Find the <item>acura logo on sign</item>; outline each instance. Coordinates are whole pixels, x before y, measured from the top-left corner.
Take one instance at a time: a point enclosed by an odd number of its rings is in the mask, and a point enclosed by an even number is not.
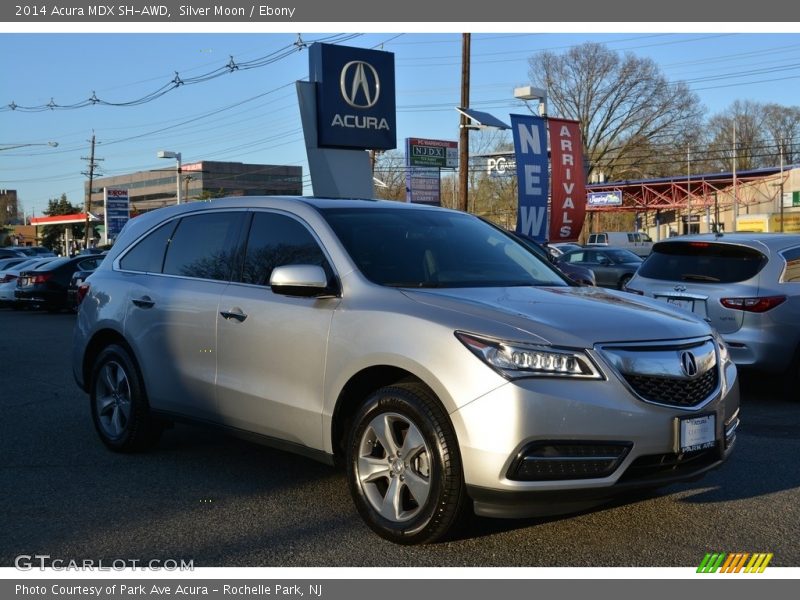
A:
[[[680,357],[682,370],[687,377],[691,378],[697,376],[698,372],[698,368],[695,356],[691,352],[685,351],[680,354]]]
[[[340,76],[340,89],[343,98],[348,105],[354,108],[367,109],[376,105],[380,96],[380,80],[376,69],[369,63],[362,61],[349,61],[342,69]]]

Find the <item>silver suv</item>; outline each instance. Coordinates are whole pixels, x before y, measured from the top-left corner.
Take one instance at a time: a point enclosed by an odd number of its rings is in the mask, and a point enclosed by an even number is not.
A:
[[[628,285],[628,291],[650,296],[692,312],[708,321],[726,341],[732,358],[737,365],[761,370],[782,376],[786,393],[796,398],[800,379],[800,235],[772,233],[736,233],[718,235],[708,234],[671,238],[655,245],[651,254]]]
[[[697,476],[719,465],[730,453],[738,423],[738,378],[725,346],[704,321],[666,304],[619,292],[574,286],[506,233],[470,215],[449,210],[378,201],[264,197],[225,199],[161,209],[132,219],[98,270],[90,277],[75,327],[73,369],[78,384],[88,393],[96,432],[109,448],[119,451],[142,450],[157,441],[164,422],[179,418],[214,424],[233,432],[333,464],[345,464],[354,504],[368,525],[381,536],[398,543],[425,543],[451,535],[471,512],[494,517],[520,517],[581,508],[634,487],[652,487]]]

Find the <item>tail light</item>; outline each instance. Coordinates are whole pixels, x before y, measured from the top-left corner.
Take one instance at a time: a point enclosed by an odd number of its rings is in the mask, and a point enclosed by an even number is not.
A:
[[[0,278],[0,284],[7,283],[8,283],[17,279],[17,276],[11,274],[7,274],[1,277]]]
[[[29,281],[32,284],[41,284],[45,283],[53,277],[53,273],[47,272],[49,273],[43,273],[31,274]]]
[[[741,311],[757,313],[763,313],[772,309],[781,304],[786,300],[786,296],[781,296],[738,298],[721,298],[720,303],[727,308]]]
[[[76,305],[80,305],[86,296],[90,288],[90,283],[83,283],[78,287],[76,297]]]

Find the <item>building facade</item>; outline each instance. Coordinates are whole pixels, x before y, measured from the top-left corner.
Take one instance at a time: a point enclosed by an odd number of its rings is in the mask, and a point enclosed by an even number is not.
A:
[[[211,161],[201,161],[182,165],[180,174],[175,167],[93,179],[90,213],[103,215],[103,188],[120,188],[128,190],[132,213],[136,214],[176,203],[178,175],[181,183],[181,202],[187,202],[227,196],[286,195],[302,195],[302,167]],[[88,181],[84,188],[88,192]]]

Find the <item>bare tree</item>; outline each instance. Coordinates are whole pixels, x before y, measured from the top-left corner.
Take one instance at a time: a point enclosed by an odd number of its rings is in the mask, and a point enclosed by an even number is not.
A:
[[[736,131],[735,148],[736,168],[743,170],[777,166],[783,153],[784,164],[791,164],[800,159],[800,108],[737,100],[726,110],[713,116],[709,121],[707,128],[707,137],[706,161],[710,170],[729,170],[733,169],[734,145],[734,123]]]
[[[774,147],[770,161],[772,165],[779,164],[781,153],[785,164],[795,164],[800,161],[800,107],[796,106],[790,107],[774,104],[766,104],[765,109],[765,118],[764,122],[765,128],[774,143]]]
[[[652,59],[637,57],[630,53],[621,54],[596,43],[586,43],[559,54],[547,51],[536,54],[529,61],[529,75],[532,83],[547,90],[550,115],[579,121],[588,163],[589,177],[596,170],[603,172],[606,179],[629,178],[633,176],[648,176],[659,152],[665,146],[672,148],[682,147],[689,133],[697,130],[703,111],[698,97],[683,82],[669,82]]]
[[[375,180],[375,188],[376,196],[381,199],[402,200],[406,200],[406,170],[404,154],[401,151],[393,150],[377,154],[375,158],[375,163],[373,172]]]

